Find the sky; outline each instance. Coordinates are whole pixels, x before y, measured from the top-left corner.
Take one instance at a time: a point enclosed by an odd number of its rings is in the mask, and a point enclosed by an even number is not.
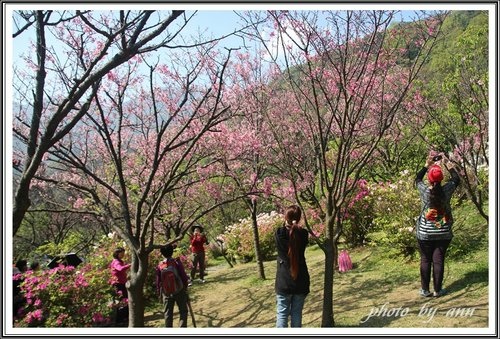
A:
[[[152,7],[154,9],[164,10],[185,9],[188,16],[197,11],[195,16],[183,31],[185,35],[196,35],[200,31],[209,36],[218,37],[228,35],[243,24],[235,11],[278,9],[293,9],[321,11],[326,10],[332,10],[359,9],[363,10],[372,9],[399,10],[401,11],[393,21],[408,20],[414,17],[414,10],[431,10],[446,9],[444,5],[404,5],[386,4],[360,5],[353,4],[348,6],[331,4],[323,5],[290,5],[279,5],[275,4],[259,5],[252,4],[206,5],[202,4],[196,5],[184,5],[180,8],[177,6],[160,4]],[[8,53],[7,58],[7,64],[15,64],[30,50],[35,37],[34,27],[14,39],[10,38],[16,30],[12,17],[11,10],[27,10],[40,9],[33,5],[15,4],[7,8],[6,23],[7,32],[5,41]],[[79,9],[106,10],[137,9],[137,5],[116,6],[112,4],[102,5],[90,4],[92,5],[72,5],[68,6],[52,5],[53,9]],[[240,38],[232,36],[224,40],[223,47],[240,47],[242,42]],[[150,5],[141,5],[139,9],[149,9]],[[463,6],[453,6],[453,8],[463,8]]]
[[[394,21],[408,20],[412,17],[415,10],[470,9],[478,9],[483,5],[477,4],[418,4],[404,3],[400,4],[388,3],[358,4],[303,4],[207,4],[184,4],[167,5],[163,4],[149,5],[126,4],[118,6],[113,3],[105,3],[99,4],[51,5],[55,9],[81,9],[104,10],[137,9],[153,9],[162,10],[185,9],[188,14],[198,10],[196,15],[186,28],[185,32],[196,34],[197,30],[205,31],[207,35],[213,34],[214,37],[225,35],[233,32],[236,27],[240,26],[241,22],[238,16],[234,11],[275,9],[298,10],[314,10],[318,11],[327,10],[367,10],[371,9],[400,10],[400,16]],[[50,5],[28,4],[14,3],[5,7],[7,14],[5,16],[7,33],[4,42],[7,46],[7,50],[12,52],[11,56],[14,63],[30,47],[30,42],[34,37],[34,30],[27,34],[11,39],[12,33],[15,29],[12,20],[11,10],[22,10],[45,9]],[[241,40],[235,37],[225,40],[229,47],[240,46]]]

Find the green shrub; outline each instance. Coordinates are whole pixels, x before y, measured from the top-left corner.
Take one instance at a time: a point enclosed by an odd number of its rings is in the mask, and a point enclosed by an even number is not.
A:
[[[217,259],[223,256],[224,254],[222,244],[213,242],[210,242],[208,246],[207,247],[207,251],[210,257]]]
[[[218,237],[222,242],[224,249],[226,250],[227,256],[233,260],[244,262],[255,260],[254,241],[251,218],[241,219],[239,223],[227,226],[223,234]],[[275,230],[282,224],[282,216],[273,211],[269,213],[262,213],[257,216],[257,222],[259,233],[259,240],[261,252],[264,260],[268,260],[272,258],[275,252],[274,235]]]
[[[407,171],[403,171],[395,182],[382,183],[370,185],[370,194],[372,198],[374,215],[373,221],[376,229],[383,235],[378,239],[378,243],[394,251],[396,255],[402,255],[410,259],[417,253],[417,246],[415,230],[416,219],[420,212],[420,202],[417,190],[414,185],[414,175]]]
[[[488,238],[488,224],[486,220],[480,216],[476,209],[468,199],[459,206],[453,206],[453,215],[454,219],[453,232],[454,236],[447,251],[447,257],[457,259],[461,259],[468,256],[472,252],[484,247],[487,248]]]
[[[370,194],[373,200],[375,228],[378,232],[378,243],[397,255],[402,255],[411,259],[418,253],[418,248],[415,231],[416,220],[421,211],[420,208],[421,204],[414,183],[414,175],[405,170],[396,181],[391,183],[370,184]],[[487,239],[487,222],[479,214],[470,201],[466,200],[459,206],[458,194],[454,194],[451,201],[454,218],[454,224],[453,229],[454,237],[448,250],[447,255],[452,258],[459,258],[484,245]]]

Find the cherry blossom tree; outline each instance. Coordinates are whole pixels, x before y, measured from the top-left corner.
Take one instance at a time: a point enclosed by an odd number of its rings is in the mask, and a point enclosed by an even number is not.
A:
[[[201,168],[210,166],[210,150],[203,146],[203,137],[222,122],[230,117],[228,107],[222,103],[224,73],[230,54],[217,52],[215,42],[190,46],[159,55],[157,62],[153,63],[137,55],[106,73],[95,90],[77,126],[70,130],[48,149],[47,170],[35,175],[36,179],[75,190],[81,195],[74,203],[74,207],[94,212],[124,240],[131,251],[132,265],[128,284],[130,313],[129,325],[135,327],[144,325],[144,306],[143,289],[148,267],[149,254],[166,242],[165,232],[156,232],[170,221],[159,208],[168,196],[172,197],[175,192],[184,192],[188,199],[191,191],[186,189],[203,183],[196,174]],[[195,212],[172,241],[180,239],[190,225],[203,215],[203,211]]]
[[[380,141],[390,128],[405,102],[415,80],[439,32],[442,17],[436,14],[404,25],[392,26],[396,13],[391,11],[351,11],[329,12],[320,17],[320,12],[271,12],[267,13],[270,23],[268,27],[255,26],[255,36],[268,47],[271,58],[281,64],[288,89],[293,99],[293,108],[288,100],[268,115],[279,116],[280,126],[294,127],[295,133],[287,131],[279,135],[279,140],[288,140],[287,135],[299,136],[304,140],[299,148],[283,148],[282,158],[288,158],[289,170],[296,168],[302,172],[290,175],[299,202],[313,205],[325,226],[325,233],[320,245],[325,254],[325,268],[322,327],[334,326],[333,299],[333,284],[334,266],[337,253],[337,241],[342,231],[343,212],[351,199],[362,170],[374,154]],[[246,19],[251,22],[256,18],[249,15]],[[301,180],[311,175],[314,180]],[[288,116],[277,115],[285,110]],[[302,164],[297,168],[294,163]]]
[[[20,173],[14,197],[13,220],[13,235],[17,232],[24,216],[30,205],[30,184],[46,156],[48,150],[66,135],[89,110],[90,106],[96,95],[103,77],[116,68],[134,57],[165,47],[174,48],[173,40],[191,18],[183,15],[184,11],[128,11],[110,12],[37,10],[39,11],[19,11],[14,13],[14,22],[17,30],[13,34],[14,39],[23,34],[28,34],[34,30],[35,41],[32,46],[31,55],[26,55],[24,67],[14,67],[14,135],[27,147],[22,152],[22,159],[14,159],[16,167]]]
[[[427,154],[429,146],[421,141],[422,127],[425,123],[425,114],[427,102],[419,90],[413,89],[407,94],[413,100],[406,100],[401,106],[399,110],[399,114],[395,117],[391,127],[381,139],[376,150],[372,158],[368,160],[363,175],[367,178],[374,182],[380,182],[387,181],[395,175],[408,168],[419,168],[422,162],[421,155]]]
[[[488,222],[488,213],[486,209],[488,198],[489,136],[488,63],[488,17],[486,13],[479,13],[467,28],[455,41],[446,55],[441,55],[435,63],[435,70],[443,76],[436,76],[428,80],[427,101],[425,108],[425,123],[427,127],[420,135],[427,144],[438,145],[437,151],[448,151],[452,160],[460,167],[461,186],[481,216]]]
[[[259,278],[266,279],[259,239],[259,226],[257,220],[259,209],[259,201],[263,201],[273,195],[272,188],[275,178],[274,165],[275,159],[269,157],[269,151],[273,138],[265,118],[265,112],[270,104],[273,93],[272,89],[269,85],[277,74],[276,68],[263,62],[262,54],[257,51],[253,53],[244,53],[238,52],[234,60],[231,74],[228,80],[230,84],[227,89],[228,95],[227,99],[230,103],[234,118],[223,125],[223,129],[216,139],[220,146],[218,158],[221,164],[221,170],[233,184],[234,188],[246,197],[242,199],[248,209],[252,223],[253,240]]]

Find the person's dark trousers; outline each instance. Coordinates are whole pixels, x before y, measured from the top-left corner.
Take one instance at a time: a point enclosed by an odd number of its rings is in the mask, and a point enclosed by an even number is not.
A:
[[[192,255],[192,259],[193,267],[190,275],[192,280],[196,279],[195,278],[196,270],[198,266],[199,268],[199,273],[200,279],[204,280],[205,262],[205,252],[199,252],[197,253],[193,253]]]
[[[129,312],[128,303],[127,305],[118,307],[116,313],[115,323],[120,324],[128,323]],[[123,299],[129,298],[128,297],[128,292],[125,285],[126,284],[116,283],[113,286],[115,287],[116,295],[117,300],[118,300],[122,303]]]
[[[452,240],[418,240],[419,248],[421,256],[420,264],[421,284],[421,288],[425,290],[429,290],[431,271],[431,265],[432,267],[433,281],[434,291],[438,292],[441,291],[444,274],[444,264],[446,251],[451,241]]]
[[[119,299],[128,298],[128,292],[125,284],[119,283],[115,283],[114,285],[118,300]]]
[[[174,304],[177,304],[178,310],[179,308],[180,323],[179,327],[187,327],[188,309],[187,302],[188,296],[185,288],[176,295],[169,297],[163,295],[164,310],[165,326],[168,327],[173,327]]]
[[[21,295],[15,295],[13,298],[13,319],[15,319],[18,315],[19,311],[24,305],[26,301],[26,299]]]

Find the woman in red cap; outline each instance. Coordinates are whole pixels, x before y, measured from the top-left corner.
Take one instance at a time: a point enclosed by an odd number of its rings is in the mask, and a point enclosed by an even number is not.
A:
[[[453,236],[452,228],[453,220],[450,202],[452,195],[460,181],[459,177],[451,162],[442,155],[430,155],[427,159],[424,167],[416,175],[415,183],[418,190],[421,202],[421,214],[417,220],[416,231],[416,236],[418,241],[421,257],[420,266],[421,284],[420,295],[426,297],[433,296],[438,297],[444,295],[446,292],[442,285],[444,273],[444,266],[445,254]],[[444,185],[440,185],[444,178],[441,167],[434,162],[441,160],[449,172],[451,177]],[[430,293],[431,266],[432,268],[434,293]],[[426,171],[429,185],[425,184],[423,181]]]

